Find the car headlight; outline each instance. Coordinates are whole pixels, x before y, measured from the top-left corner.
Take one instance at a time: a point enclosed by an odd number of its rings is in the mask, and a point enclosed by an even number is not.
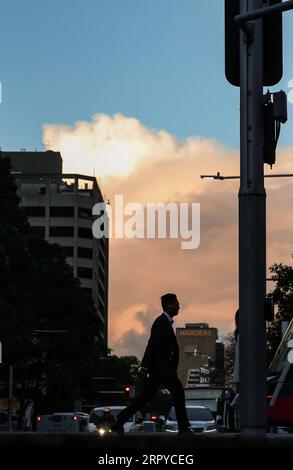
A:
[[[104,428],[98,428],[97,431],[98,435],[102,437],[103,436],[107,433],[107,430]]]
[[[216,429],[215,425],[209,425],[211,426],[207,426],[207,428],[203,431],[206,432],[215,432],[217,431],[217,427]]]

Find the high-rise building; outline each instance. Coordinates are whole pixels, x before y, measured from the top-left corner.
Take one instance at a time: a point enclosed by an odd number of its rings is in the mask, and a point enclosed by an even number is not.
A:
[[[224,348],[223,343],[218,340],[218,332],[216,328],[210,327],[205,323],[187,323],[184,328],[176,328],[176,335],[179,347],[180,358],[179,363],[178,374],[181,381],[185,388],[198,386],[198,384],[205,385],[219,385],[223,384],[225,379],[224,370]]]
[[[42,236],[50,243],[57,243],[62,246],[68,264],[72,266],[74,276],[80,280],[81,286],[92,294],[96,308],[99,325],[97,333],[102,350],[106,351],[107,345],[108,323],[108,238],[97,239],[93,237],[92,232],[93,217],[92,208],[96,203],[104,201],[95,177],[86,176],[77,174],[62,174],[62,159],[60,153],[51,151],[41,152],[33,152],[21,151],[19,152],[3,152],[4,155],[10,157],[12,169],[17,185],[21,205],[25,210],[32,228]]]

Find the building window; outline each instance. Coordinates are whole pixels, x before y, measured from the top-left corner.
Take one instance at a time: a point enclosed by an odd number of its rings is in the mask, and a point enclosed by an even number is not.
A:
[[[105,281],[105,275],[102,269],[99,267],[98,272],[98,276],[100,280],[101,280],[104,285]]]
[[[103,237],[99,239],[100,243],[101,243],[102,249],[106,249],[105,248],[106,243],[105,243],[107,239],[106,237]],[[101,225],[102,227],[102,224]]]
[[[92,279],[92,269],[90,268],[82,267],[78,267],[77,270],[77,275],[79,278]]]
[[[45,217],[45,207],[41,206],[24,206],[23,208],[27,217]]]
[[[73,237],[74,235],[74,227],[68,227],[56,226],[52,226],[51,228],[50,226],[49,233],[50,237]]]
[[[93,250],[89,248],[79,247],[78,248],[78,257],[82,258],[91,259],[93,258]]]
[[[65,257],[73,257],[74,255],[74,248],[71,246],[63,246],[61,247],[62,249],[62,253],[63,253]]]
[[[74,217],[74,207],[62,206],[51,206],[50,209],[50,217]]]
[[[98,309],[102,316],[104,316],[105,312],[105,306],[102,302],[100,298],[98,300]]]
[[[45,238],[45,227],[43,226],[31,226],[32,231],[34,235],[39,236],[41,238]]]
[[[79,207],[78,210],[78,217],[82,219],[87,219],[92,220],[93,216],[92,215],[92,209],[88,208],[83,208]]]
[[[99,292],[102,291],[103,296],[105,292],[105,285],[102,281],[100,277],[98,279],[99,288]]]
[[[82,290],[87,293],[91,295],[92,295],[92,288],[86,287],[81,287]]]
[[[104,261],[105,261],[106,255],[105,256],[105,251],[102,249],[101,248],[99,244],[99,248],[98,252],[100,256],[103,260]]]
[[[92,233],[92,229],[90,228],[79,227],[78,230],[78,237],[81,238],[92,239],[93,237]]]

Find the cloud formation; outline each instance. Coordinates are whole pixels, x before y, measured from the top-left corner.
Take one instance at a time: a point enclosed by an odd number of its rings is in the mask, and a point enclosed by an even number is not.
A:
[[[72,127],[49,124],[44,125],[43,141],[50,141],[54,150],[61,150],[65,171],[95,175],[102,178],[100,183],[106,196],[112,200],[115,194],[123,194],[125,202],[196,202],[201,204],[201,243],[197,250],[181,250],[181,240],[110,240],[109,344],[116,354],[136,354],[140,357],[146,344],[151,322],[161,310],[159,299],[164,292],[176,292],[181,302],[181,310],[175,326],[182,326],[187,322],[206,322],[219,328],[221,334],[233,329],[234,315],[238,300],[238,255],[237,214],[239,181],[208,181],[199,179],[201,174],[215,174],[218,170],[223,174],[239,174],[239,152],[225,147],[218,142],[194,136],[184,141],[180,141],[163,130],[157,131],[146,127],[136,119],[117,114],[112,116],[97,113],[90,122],[76,122]],[[293,196],[291,179],[266,179],[268,199],[268,265],[274,262],[291,263],[293,219],[290,214]],[[292,172],[292,148],[280,150],[276,172]]]

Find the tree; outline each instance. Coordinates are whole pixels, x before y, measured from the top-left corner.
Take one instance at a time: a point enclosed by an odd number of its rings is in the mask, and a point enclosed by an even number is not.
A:
[[[274,303],[278,305],[278,311],[275,316],[275,320],[269,324],[267,334],[268,356],[268,363],[270,363],[278,347],[282,337],[281,326],[282,321],[291,321],[293,314],[293,267],[281,264],[274,263],[270,268],[270,272],[272,273],[272,277],[275,282],[275,287],[272,292]]]
[[[115,355],[110,355],[105,359],[100,359],[98,363],[96,373],[101,377],[113,377],[114,381],[113,385],[118,386],[122,386],[128,384],[133,384],[133,376],[131,373],[131,366],[138,366],[139,362],[138,358],[134,356],[123,356],[119,357]]]
[[[91,296],[81,288],[79,281],[73,277],[72,268],[66,263],[61,246],[50,244],[34,234],[19,203],[14,179],[10,171],[10,163],[8,159],[1,156],[0,161],[0,325],[0,338],[3,348],[3,361],[14,366],[14,375],[17,386],[15,392],[20,402],[20,415],[22,416],[28,403],[33,401],[37,409],[41,407],[55,411],[72,408],[74,400],[80,397],[92,387],[92,377],[95,373],[99,354],[99,345],[97,341],[98,321]],[[66,330],[67,334],[33,338],[32,331],[43,330]]]

